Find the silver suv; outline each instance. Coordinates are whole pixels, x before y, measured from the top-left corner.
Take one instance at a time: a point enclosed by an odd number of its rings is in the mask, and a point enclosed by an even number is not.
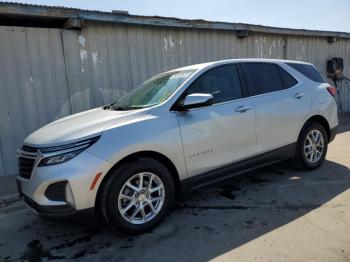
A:
[[[172,70],[153,77],[146,81],[119,100],[109,105],[66,117],[44,126],[27,137],[22,148],[18,151],[19,165],[18,181],[19,191],[26,203],[36,212],[44,216],[67,215],[92,208],[99,213],[112,230],[134,234],[147,231],[159,224],[182,193],[254,169],[286,159],[291,159],[298,167],[309,170],[318,168],[324,160],[329,142],[334,139],[338,123],[336,103],[334,97],[335,89],[325,82],[312,64],[294,61],[253,59],[234,59],[194,65]]]

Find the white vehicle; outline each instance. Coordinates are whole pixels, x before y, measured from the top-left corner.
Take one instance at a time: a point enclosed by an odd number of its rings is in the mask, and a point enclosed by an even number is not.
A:
[[[328,143],[334,139],[338,123],[336,103],[334,97],[335,89],[325,82],[312,64],[294,61],[258,59],[233,59],[189,66],[169,71],[151,78],[113,104],[66,117],[44,126],[27,137],[18,153],[19,161],[19,172],[17,177],[20,193],[27,204],[40,215],[51,216],[66,215],[91,208],[100,213],[112,230],[130,233],[139,233],[147,231],[159,224],[171,208],[177,198],[185,191],[192,190],[215,181],[223,180],[238,174],[286,159],[292,159],[297,166],[306,169],[315,169],[321,165],[326,155]]]

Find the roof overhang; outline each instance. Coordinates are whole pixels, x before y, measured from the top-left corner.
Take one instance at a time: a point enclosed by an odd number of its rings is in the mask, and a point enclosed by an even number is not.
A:
[[[72,28],[81,28],[81,21],[85,20],[109,23],[120,23],[136,25],[170,27],[207,29],[218,30],[227,30],[237,32],[237,37],[242,38],[247,36],[252,32],[272,34],[287,35],[305,36],[326,37],[327,39],[350,38],[350,33],[341,32],[325,31],[299,29],[281,28],[258,25],[238,23],[219,22],[202,20],[193,20],[154,16],[145,16],[131,15],[124,11],[116,12],[117,11],[109,12],[96,11],[62,7],[14,3],[4,2],[0,2],[0,16],[21,18],[44,19],[50,20],[61,19],[65,21],[65,26],[61,27]]]

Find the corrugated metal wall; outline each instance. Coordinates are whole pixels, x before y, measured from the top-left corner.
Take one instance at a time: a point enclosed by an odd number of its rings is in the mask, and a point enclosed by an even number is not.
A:
[[[147,78],[166,70],[191,64],[222,59],[251,57],[293,59],[312,62],[325,74],[326,61],[336,55],[344,58],[346,75],[350,75],[350,47],[350,40],[339,40],[333,43],[328,43],[325,37],[286,36],[267,34],[255,34],[239,40],[234,32],[219,30],[169,28],[87,22],[85,28],[81,31],[53,29],[10,27],[0,27],[0,175],[12,175],[16,173],[16,163],[15,152],[20,146],[26,135],[47,123],[64,116],[108,103],[120,97]],[[343,110],[350,111],[350,89],[344,85],[338,89],[341,95],[339,99]]]
[[[344,60],[344,69],[345,67],[344,75],[350,76],[350,40],[339,39],[339,40],[331,44],[326,41],[325,38],[319,37],[312,37],[290,36],[287,43],[287,54],[286,58],[290,59],[307,61],[313,63],[320,71],[326,80],[326,61],[334,57],[342,57]],[[338,94],[337,98],[338,108],[341,111],[345,111],[350,112],[350,88],[349,81],[344,81],[338,82]],[[334,85],[331,79],[330,84]]]
[[[16,150],[21,144],[25,136],[39,127],[53,120],[70,114],[70,106],[69,99],[60,33],[58,29],[25,28],[11,27],[0,27],[0,122],[1,166],[0,174],[10,175],[16,173],[16,160],[15,156]]]

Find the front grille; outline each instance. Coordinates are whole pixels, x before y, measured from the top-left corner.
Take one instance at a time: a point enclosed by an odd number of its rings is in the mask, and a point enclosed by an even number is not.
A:
[[[21,149],[22,150],[26,152],[35,153],[37,152],[37,148],[32,147],[24,145],[23,145]]]
[[[18,172],[19,176],[24,178],[29,179],[31,175],[35,163],[35,159],[31,158],[27,158],[20,156],[19,155],[18,164],[18,168],[19,168]]]
[[[32,147],[24,145],[23,144],[22,148],[18,152],[18,175],[21,177],[28,179],[30,178],[34,167],[35,167],[35,163],[39,153],[37,148]]]

